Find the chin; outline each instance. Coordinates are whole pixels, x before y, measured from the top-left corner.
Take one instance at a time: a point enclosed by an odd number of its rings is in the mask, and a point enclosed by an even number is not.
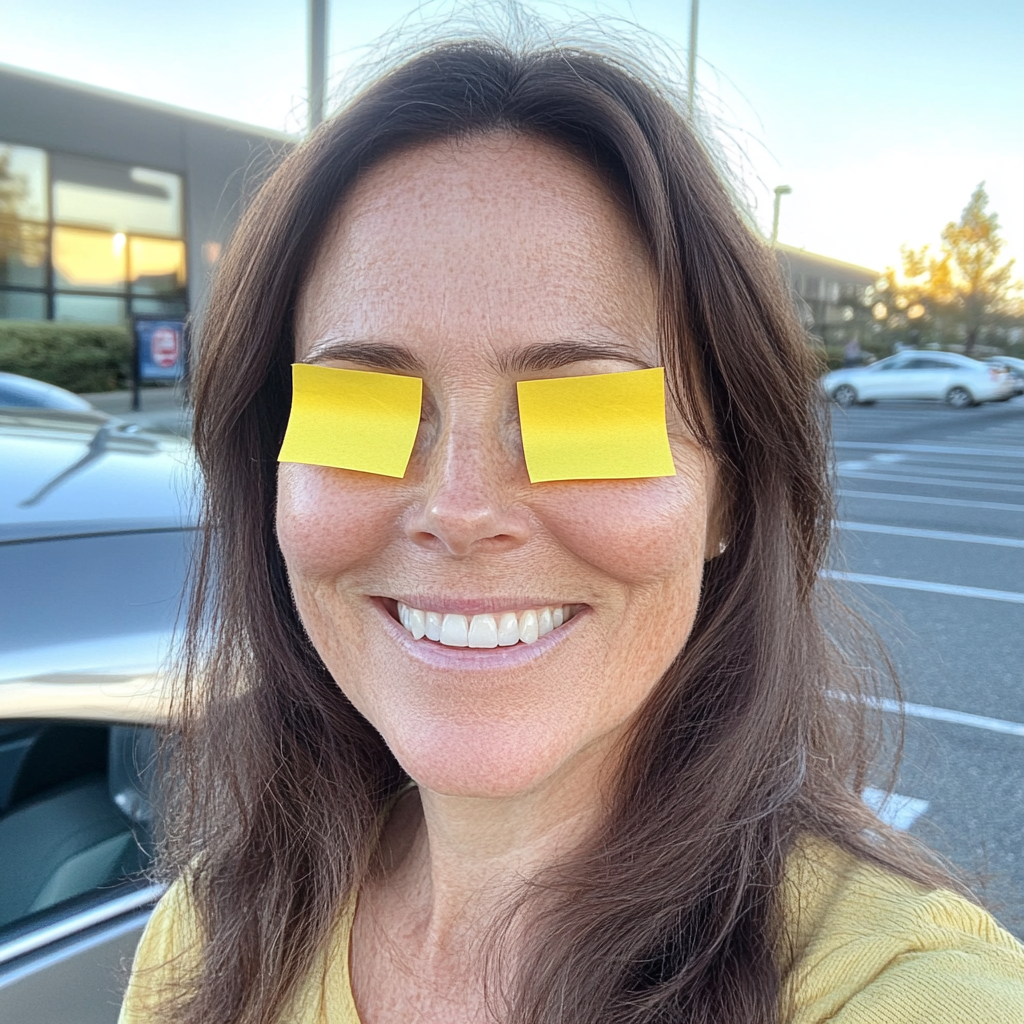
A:
[[[394,738],[385,737],[401,766],[420,787],[445,796],[473,798],[507,798],[529,793],[563,771],[581,756],[577,747],[547,733],[539,724],[476,723],[466,725],[438,722],[398,731]]]

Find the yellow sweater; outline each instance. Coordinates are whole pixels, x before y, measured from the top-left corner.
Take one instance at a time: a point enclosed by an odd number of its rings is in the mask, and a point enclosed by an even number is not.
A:
[[[784,980],[782,1020],[795,1024],[1024,1024],[1024,948],[984,911],[949,891],[930,891],[859,860],[830,845],[815,841],[802,844],[790,858],[785,886],[789,941],[782,957]],[[153,982],[157,989],[173,958],[187,952],[194,942],[194,919],[184,885],[179,882],[162,898],[141,940],[119,1024],[143,1024],[149,1020],[144,991]],[[360,1024],[349,980],[350,910],[342,917],[335,938],[281,1020],[293,1024]]]

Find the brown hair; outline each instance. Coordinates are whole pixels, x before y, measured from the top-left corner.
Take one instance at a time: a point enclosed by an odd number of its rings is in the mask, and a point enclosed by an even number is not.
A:
[[[779,897],[785,861],[797,835],[810,832],[925,882],[943,877],[910,843],[881,825],[858,799],[873,752],[862,695],[879,673],[850,668],[835,639],[842,614],[823,624],[823,609],[838,607],[819,586],[833,511],[816,377],[819,372],[771,251],[746,225],[703,147],[666,92],[628,59],[563,47],[520,52],[488,42],[462,42],[425,51],[382,76],[287,157],[250,206],[222,260],[204,325],[194,386],[196,447],[206,480],[203,548],[198,562],[164,866],[187,874],[204,936],[198,970],[167,1006],[168,1018],[192,1024],[274,1022],[335,926],[340,910],[369,870],[374,823],[406,778],[381,737],[351,706],[311,646],[296,612],[274,526],[277,453],[287,421],[295,299],[330,215],[360,175],[393,152],[419,143],[501,131],[534,135],[583,155],[627,198],[658,277],[662,345],[673,393],[720,467],[730,501],[728,550],[707,565],[700,608],[689,640],[639,715],[615,798],[600,833],[526,892],[523,907],[542,905],[496,1013],[517,1024],[746,1023],[778,1021],[785,933]],[[682,396],[702,395],[703,414]]]

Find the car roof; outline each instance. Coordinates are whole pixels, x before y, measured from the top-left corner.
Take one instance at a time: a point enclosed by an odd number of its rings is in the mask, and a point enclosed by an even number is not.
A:
[[[905,349],[896,355],[903,357],[935,358],[942,361],[967,366],[980,366],[980,361],[958,353],[939,350],[915,350]]]
[[[49,383],[9,372],[0,372],[0,408],[40,408],[59,409],[69,411],[88,411],[94,409],[87,400],[65,389]]]

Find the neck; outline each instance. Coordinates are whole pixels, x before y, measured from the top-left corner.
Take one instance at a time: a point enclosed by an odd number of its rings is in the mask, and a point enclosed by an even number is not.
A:
[[[476,936],[490,933],[490,927],[514,902],[525,883],[570,854],[598,825],[605,811],[608,788],[607,757],[595,756],[524,792],[499,796],[452,796],[421,787],[403,798],[388,823],[382,851],[382,870],[379,882],[402,898],[423,944],[437,948],[459,946]]]

